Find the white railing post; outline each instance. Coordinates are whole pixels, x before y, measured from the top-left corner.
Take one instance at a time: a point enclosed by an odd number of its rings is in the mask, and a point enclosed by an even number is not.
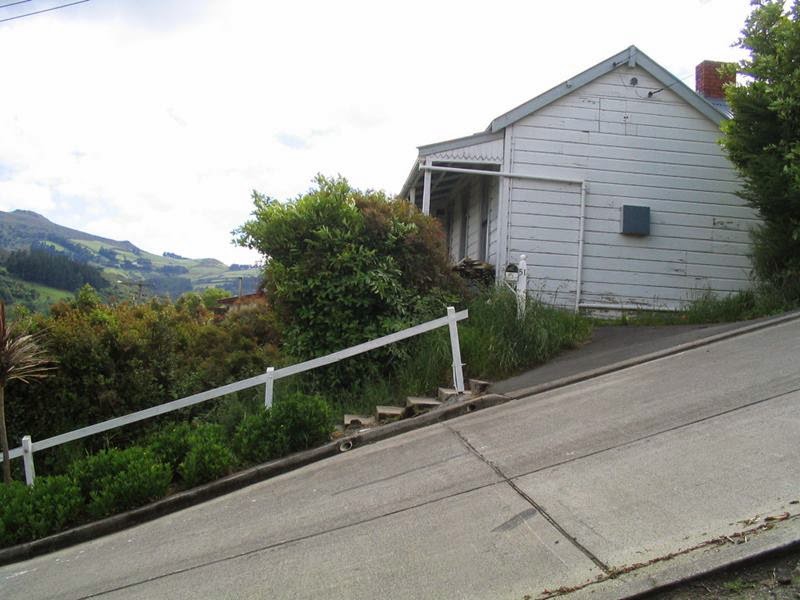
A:
[[[274,373],[274,367],[268,367],[266,372],[265,393],[265,408],[271,408],[273,401],[273,395]]]
[[[449,329],[452,354],[452,364],[454,388],[459,393],[463,393],[465,390],[460,348],[457,325],[457,321],[455,318],[455,308],[451,306],[447,308],[448,325]]]
[[[518,318],[522,318],[525,313],[527,297],[527,269],[526,254],[521,254],[518,266],[518,278],[516,284],[517,308],[517,314]]]
[[[33,485],[35,478],[35,471],[33,457],[33,452],[31,436],[24,436],[22,439],[22,446],[24,470],[27,485]]]

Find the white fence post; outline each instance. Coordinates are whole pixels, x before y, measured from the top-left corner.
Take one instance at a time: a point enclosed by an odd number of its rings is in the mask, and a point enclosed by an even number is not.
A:
[[[274,373],[274,367],[268,367],[266,373],[265,396],[265,408],[271,408],[273,401],[273,395]]]
[[[448,325],[449,329],[452,354],[452,363],[454,387],[459,394],[465,391],[462,363],[457,325],[457,321],[455,318],[455,308],[451,306],[447,308]]]
[[[527,297],[527,269],[526,254],[521,254],[518,266],[518,278],[516,283],[517,309],[518,318],[522,318],[525,313]]]
[[[35,478],[35,471],[33,457],[33,452],[31,436],[24,436],[22,439],[22,444],[23,460],[26,482],[29,486],[33,485]]]

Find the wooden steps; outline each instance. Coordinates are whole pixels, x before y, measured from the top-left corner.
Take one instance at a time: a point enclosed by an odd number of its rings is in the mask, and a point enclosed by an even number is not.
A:
[[[415,416],[422,413],[427,412],[454,398],[470,398],[484,393],[489,387],[489,382],[470,379],[469,384],[469,390],[460,394],[453,388],[439,388],[437,392],[437,398],[411,396],[407,397],[405,406],[381,405],[375,406],[375,415],[344,414],[344,426],[346,430],[362,429],[372,427],[378,424]]]

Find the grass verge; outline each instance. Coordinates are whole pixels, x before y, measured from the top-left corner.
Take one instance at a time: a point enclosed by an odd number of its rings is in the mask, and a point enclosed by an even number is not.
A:
[[[632,313],[623,312],[619,318],[612,320],[603,320],[603,324],[651,326],[687,324],[709,324],[742,321],[780,314],[798,308],[799,302],[780,290],[766,285],[760,285],[753,288],[741,291],[725,296],[719,296],[708,290],[701,293],[689,303],[684,310],[671,312],[639,311]]]

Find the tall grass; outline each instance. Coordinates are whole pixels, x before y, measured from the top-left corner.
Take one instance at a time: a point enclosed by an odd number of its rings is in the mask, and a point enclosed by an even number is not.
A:
[[[528,300],[524,316],[518,319],[516,296],[506,289],[492,288],[468,303],[469,319],[459,322],[459,337],[465,377],[484,379],[495,381],[546,361],[565,349],[576,346],[586,339],[591,331],[590,319],[557,308],[546,306],[532,299]],[[392,373],[381,379],[369,382],[359,389],[339,396],[345,412],[370,412],[376,404],[402,403],[406,395],[434,395],[438,386],[452,386],[451,352],[449,336],[446,327],[422,335],[406,343],[404,356]]]
[[[709,290],[705,290],[696,295],[683,310],[668,312],[638,311],[634,314],[624,314],[620,319],[606,323],[643,326],[656,325],[695,324],[708,324],[741,321],[778,314],[797,308],[800,304],[792,295],[769,285],[762,284],[725,296],[720,296]]]
[[[591,334],[591,324],[589,319],[568,311],[547,305],[529,298],[523,316],[518,318],[516,296],[504,288],[494,288],[470,304],[470,317],[462,333],[462,355],[466,364],[465,368],[470,377],[495,380],[509,376],[521,370],[547,361],[565,349],[577,346]]]
[[[722,297],[716,295],[709,291],[704,292],[690,303],[685,312],[687,323],[695,324],[728,322],[752,319],[781,313],[797,307],[797,302],[774,287],[766,285],[760,285],[753,288]]]

